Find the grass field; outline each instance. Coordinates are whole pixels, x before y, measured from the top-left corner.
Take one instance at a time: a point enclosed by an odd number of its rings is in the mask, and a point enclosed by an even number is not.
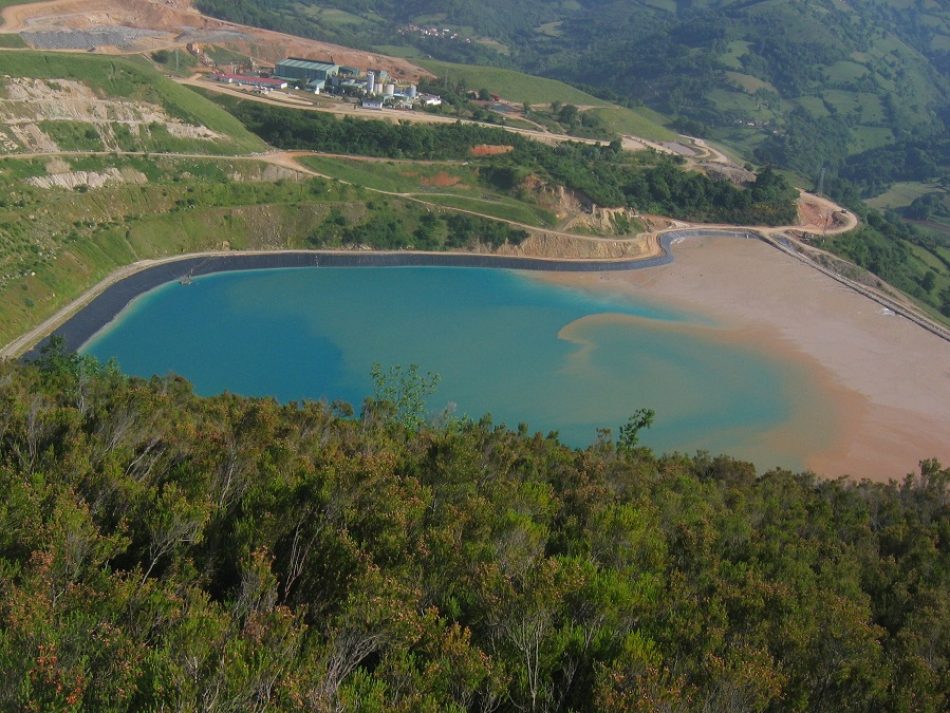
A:
[[[200,141],[188,142],[189,150],[211,153],[246,153],[264,150],[265,146],[261,140],[246,130],[239,121],[216,105],[189,89],[173,82],[158,72],[143,58],[125,58],[83,54],[51,53],[25,51],[0,53],[0,75],[46,79],[69,79],[82,82],[102,96],[115,97],[158,104],[171,116],[192,124],[202,125],[227,137],[225,141]]]
[[[393,192],[421,192],[430,189],[434,191],[472,190],[477,181],[476,169],[454,164],[430,164],[418,162],[389,162],[312,156],[300,158],[300,163],[324,175],[372,189]]]
[[[513,102],[526,102],[530,104],[549,104],[556,101],[578,105],[609,106],[607,102],[557,80],[537,77],[506,69],[487,67],[463,65],[426,59],[418,61],[420,65],[441,77],[448,77],[450,81],[462,80],[473,89],[485,88]]]
[[[493,190],[480,183],[476,167],[452,164],[412,162],[376,162],[324,157],[306,157],[299,160],[302,164],[326,176],[338,179],[355,185],[382,191],[410,194],[430,202],[477,212],[494,217],[518,222],[537,227],[553,227],[555,220],[553,214],[531,202]]]
[[[741,58],[749,53],[750,43],[742,40],[736,40],[729,43],[726,47],[726,51],[719,56],[719,60],[725,65],[736,71],[741,71],[743,68]]]
[[[425,55],[418,49],[414,47],[406,45],[391,45],[385,44],[383,45],[374,45],[375,50],[383,54],[395,57],[417,60]]]
[[[714,102],[718,110],[724,112],[740,112],[743,116],[760,121],[766,121],[772,119],[776,114],[757,98],[743,91],[732,91],[717,88],[708,92],[709,99]]]
[[[461,195],[451,195],[437,194],[421,196],[425,201],[453,208],[474,212],[493,217],[538,227],[553,227],[555,223],[553,214],[540,208],[516,201],[512,199],[499,199],[492,197],[482,199]]]
[[[893,134],[890,128],[881,126],[857,126],[854,130],[852,138],[848,145],[850,153],[858,153],[883,146],[893,142],[894,138]]]
[[[794,102],[802,106],[813,118],[823,118],[831,115],[823,99],[820,96],[810,95],[798,97]]]
[[[724,74],[731,82],[748,93],[752,94],[761,89],[763,89],[777,93],[776,88],[770,83],[751,75],[733,71],[729,71]]]
[[[220,46],[210,46],[205,50],[208,56],[217,64],[225,65],[228,64],[234,64],[239,66],[249,64],[251,60],[248,56]]]
[[[892,185],[888,191],[866,201],[869,206],[878,209],[896,209],[910,205],[915,199],[936,190],[936,186],[930,183],[920,182],[900,182]]]
[[[441,77],[448,76],[449,81],[463,80],[470,88],[484,88],[512,102],[536,105],[549,105],[554,102],[589,107],[602,121],[605,127],[612,133],[629,134],[656,141],[674,140],[676,134],[662,125],[663,116],[646,108],[631,109],[615,105],[561,82],[501,68],[469,66],[429,60],[420,60],[419,64]]]
[[[19,34],[0,34],[0,48],[17,49],[26,48],[27,46],[25,42]]]
[[[92,151],[101,151],[104,147],[98,131],[92,124],[86,122],[68,121],[44,121],[39,124],[40,128],[55,141],[61,150]]]
[[[639,109],[635,110],[617,106],[604,107],[588,110],[598,116],[605,127],[612,132],[620,134],[628,134],[654,141],[671,141],[676,139],[677,134],[660,123],[660,115],[648,109]]]
[[[869,73],[868,69],[863,65],[856,62],[843,60],[836,62],[829,67],[827,73],[830,80],[834,82],[849,82],[861,78]]]
[[[335,28],[358,27],[370,24],[371,20],[339,9],[331,8],[320,8],[304,6],[303,12],[328,27]]]

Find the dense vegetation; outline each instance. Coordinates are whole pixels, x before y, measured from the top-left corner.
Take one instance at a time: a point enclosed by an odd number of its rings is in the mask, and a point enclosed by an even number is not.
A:
[[[284,149],[305,149],[335,153],[420,159],[445,158],[473,159],[472,148],[483,145],[512,146],[511,152],[484,161],[488,168],[485,174],[496,187],[517,187],[525,173],[537,172],[554,183],[578,191],[601,206],[627,206],[646,212],[655,212],[700,221],[777,225],[795,222],[795,192],[782,176],[766,169],[750,187],[743,189],[679,168],[677,159],[648,152],[636,156],[622,152],[618,141],[607,145],[567,143],[551,147],[496,128],[461,123],[421,125],[403,121],[397,124],[376,120],[338,119],[330,114],[297,111],[224,97],[216,98],[251,130],[269,143]]]
[[[816,244],[843,256],[904,292],[946,318],[950,319],[950,238],[934,232],[919,229],[904,221],[895,213],[884,214],[873,210],[861,210],[864,225],[844,235],[817,239]]]
[[[935,181],[950,186],[950,138],[946,137],[933,141],[905,141],[864,152],[848,158],[837,173],[839,177],[846,180],[859,190],[862,197],[872,197],[882,192],[895,182],[906,181]]]
[[[552,437],[498,427],[488,418],[428,425],[420,417],[419,398],[432,383],[410,370],[379,371],[378,393],[352,414],[346,404],[278,403],[226,395],[202,400],[180,379],[129,380],[109,368],[53,350],[36,366],[0,364],[0,667],[0,708],[5,710],[402,711],[943,711],[950,698],[950,472],[929,461],[899,485],[823,481],[778,470],[757,477],[752,465],[706,454],[658,456],[637,445],[637,429],[650,423],[648,412],[637,413],[614,444],[608,432],[586,450],[569,450]]]

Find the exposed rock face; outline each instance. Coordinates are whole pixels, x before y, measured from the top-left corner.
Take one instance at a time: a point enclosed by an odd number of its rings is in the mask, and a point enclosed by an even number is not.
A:
[[[119,169],[113,167],[100,171],[73,171],[54,173],[46,176],[29,178],[25,181],[33,186],[46,189],[57,188],[75,189],[83,186],[91,189],[100,188],[108,184],[119,183],[129,183],[142,184],[147,183],[147,177],[142,173],[133,169]]]
[[[613,239],[576,237],[540,232],[531,236],[518,245],[504,245],[496,251],[498,254],[566,259],[613,259],[651,256],[656,253],[656,242],[648,235],[630,239]]]
[[[292,181],[300,178],[300,172],[281,166],[270,164],[263,164],[265,165],[255,166],[255,170],[249,170],[242,172],[235,171],[230,175],[230,179],[235,182],[275,182],[281,180],[287,180]]]
[[[40,128],[40,123],[63,121],[88,123],[94,127],[106,149],[121,149],[115,133],[117,127],[124,127],[135,134],[150,131],[152,126],[162,126],[172,137],[212,141],[225,138],[204,126],[189,124],[171,116],[159,105],[143,101],[134,101],[118,98],[103,98],[96,95],[91,88],[81,82],[63,79],[50,80],[16,77],[6,77],[1,80],[5,99],[0,105],[0,142],[13,141],[11,150],[44,151],[55,151],[59,148],[51,137]]]

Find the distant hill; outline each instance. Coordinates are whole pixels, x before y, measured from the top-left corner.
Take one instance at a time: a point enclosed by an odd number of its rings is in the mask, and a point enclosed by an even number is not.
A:
[[[641,102],[673,118],[679,129],[727,141],[760,161],[780,164],[812,177],[823,165],[834,168],[850,155],[903,140],[924,140],[945,134],[950,116],[950,6],[939,0],[815,0],[793,3],[781,0],[579,0],[575,2],[482,0],[479,4],[454,0],[319,0],[226,0],[197,0],[200,9],[228,18],[365,46],[384,46],[386,50],[453,61],[513,67],[571,82],[620,101]]]

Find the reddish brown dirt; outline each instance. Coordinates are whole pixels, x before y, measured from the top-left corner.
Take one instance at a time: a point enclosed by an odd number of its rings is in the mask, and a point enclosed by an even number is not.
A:
[[[513,150],[514,147],[509,145],[475,145],[470,150],[470,154],[477,157],[486,156],[491,156],[509,153]]]
[[[810,232],[820,232],[829,234],[845,232],[857,227],[857,217],[830,201],[819,196],[802,191],[798,203],[799,227]]]
[[[106,26],[122,26],[162,33],[162,37],[146,38],[122,51],[143,52],[165,47],[183,46],[189,42],[218,45],[252,57],[264,63],[273,63],[288,56],[296,56],[319,59],[332,58],[336,63],[366,69],[372,67],[385,69],[396,78],[411,81],[431,74],[405,60],[228,22],[205,16],[192,7],[191,0],[53,0],[4,8],[1,32],[86,30]],[[202,33],[208,34],[208,41],[201,40]],[[222,38],[221,32],[229,33],[228,37]],[[108,47],[96,51],[111,51]]]
[[[448,187],[456,185],[460,183],[460,179],[445,172],[440,172],[432,176],[421,179],[420,183],[425,186],[442,187]]]

